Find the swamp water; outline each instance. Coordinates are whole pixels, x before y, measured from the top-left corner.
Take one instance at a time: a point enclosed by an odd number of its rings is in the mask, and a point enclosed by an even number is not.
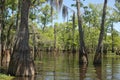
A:
[[[89,54],[88,56],[89,60],[89,64],[87,65],[79,65],[78,62],[78,53],[74,54],[70,53],[61,53],[54,55],[50,53],[42,53],[42,52],[36,57],[38,57],[36,61],[35,60],[36,65],[36,69],[37,73],[35,77],[31,77],[27,78],[23,77],[24,78],[18,77],[13,80],[120,80],[120,57],[118,56],[116,57],[112,57],[112,55],[108,57],[104,56],[102,60],[102,65],[100,66],[95,66],[91,63],[93,63],[94,54]]]

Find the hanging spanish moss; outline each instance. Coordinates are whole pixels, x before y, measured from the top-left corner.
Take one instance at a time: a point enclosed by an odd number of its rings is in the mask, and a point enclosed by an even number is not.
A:
[[[62,9],[62,17],[65,19],[68,15],[68,8],[64,5]]]
[[[59,11],[60,10],[62,6],[63,0],[47,0],[47,2],[49,2],[51,6],[55,7],[57,11],[58,10]]]
[[[59,0],[59,11],[61,9],[63,2],[63,0]]]

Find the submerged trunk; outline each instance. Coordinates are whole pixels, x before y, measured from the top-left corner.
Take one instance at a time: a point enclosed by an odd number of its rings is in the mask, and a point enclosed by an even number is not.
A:
[[[21,20],[19,30],[17,37],[17,39],[13,49],[13,54],[12,52],[10,63],[9,62],[8,74],[15,76],[31,76],[35,74],[35,71],[34,62],[31,57],[30,55],[30,51],[28,42],[29,38],[28,22],[28,16],[30,4],[30,0],[22,0],[21,13]]]
[[[102,45],[104,34],[104,26],[106,13],[107,4],[107,0],[104,0],[103,13],[102,15],[101,28],[99,37],[98,44],[94,58],[94,60],[93,64],[101,64],[101,57],[102,53],[101,55],[102,52],[101,51],[102,47],[103,43]]]
[[[79,63],[81,64],[89,62],[88,61],[87,52],[86,54],[85,48],[84,37],[84,33],[82,27],[82,20],[80,12],[80,0],[76,0],[77,8],[78,21],[79,33],[79,41],[80,45],[79,56]]]

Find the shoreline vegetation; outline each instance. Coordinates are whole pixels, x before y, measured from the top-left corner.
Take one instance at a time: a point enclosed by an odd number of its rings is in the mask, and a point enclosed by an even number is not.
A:
[[[3,67],[0,67],[0,80],[12,80],[16,77],[12,76],[5,74],[7,73],[7,69]]]
[[[12,80],[14,77],[15,79],[15,77],[4,74],[0,73],[0,80]]]

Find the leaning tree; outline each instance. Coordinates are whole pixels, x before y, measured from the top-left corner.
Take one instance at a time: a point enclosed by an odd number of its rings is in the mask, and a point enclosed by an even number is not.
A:
[[[101,27],[99,36],[98,43],[96,50],[96,52],[94,58],[93,64],[97,65],[95,64],[101,64],[101,58],[102,54],[101,56],[102,51],[101,51],[103,44],[104,30],[105,19],[106,13],[107,4],[107,0],[104,0],[103,13],[102,14]]]

